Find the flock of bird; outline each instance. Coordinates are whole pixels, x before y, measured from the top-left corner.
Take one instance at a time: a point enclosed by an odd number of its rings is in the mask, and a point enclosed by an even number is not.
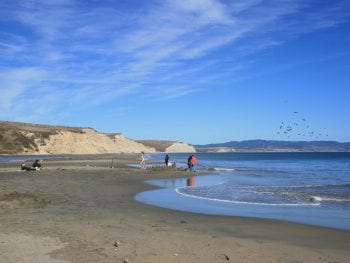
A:
[[[304,117],[299,117],[299,113],[296,111],[293,112],[294,116],[294,121],[292,122],[287,123],[286,121],[282,121],[277,132],[278,135],[286,136],[288,138],[296,136],[313,138],[318,139],[322,137],[328,137],[328,135],[326,131],[326,128],[324,128],[320,131],[321,130],[316,130],[312,128]]]

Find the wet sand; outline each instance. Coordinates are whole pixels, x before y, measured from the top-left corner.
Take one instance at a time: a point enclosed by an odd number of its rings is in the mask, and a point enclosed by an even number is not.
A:
[[[146,179],[186,177],[189,173],[173,170],[150,171],[127,167],[127,164],[138,162],[138,156],[128,155],[75,156],[69,159],[44,161],[45,169],[35,172],[18,172],[19,162],[0,164],[0,248],[1,262],[328,262],[349,262],[350,254],[350,232],[272,220],[248,218],[203,215],[176,211],[150,206],[134,201],[133,196],[137,193],[154,187],[142,183]],[[108,168],[113,157],[114,168]]]

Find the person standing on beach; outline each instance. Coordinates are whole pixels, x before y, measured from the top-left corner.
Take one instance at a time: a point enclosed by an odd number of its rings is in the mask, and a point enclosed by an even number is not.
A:
[[[197,158],[193,155],[192,154],[191,162],[192,166],[191,167],[192,169],[190,170],[194,172],[195,171],[194,167],[197,162]]]
[[[140,162],[141,168],[145,168],[145,159],[144,155],[145,155],[143,151],[141,151],[141,161]]]
[[[195,156],[194,155],[190,155],[188,159],[188,164],[187,162],[188,166],[188,170],[191,172],[194,171],[194,166],[197,162],[197,160]]]
[[[165,156],[165,166],[168,167],[169,163],[169,156],[167,153]]]
[[[188,168],[185,170],[189,170],[190,172],[191,168],[191,161],[192,155],[190,155],[187,160],[187,162]]]

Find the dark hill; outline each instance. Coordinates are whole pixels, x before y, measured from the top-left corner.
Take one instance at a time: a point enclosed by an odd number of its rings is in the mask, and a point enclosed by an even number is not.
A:
[[[305,151],[318,152],[316,151],[325,152],[335,152],[350,152],[350,142],[342,143],[334,141],[286,141],[264,140],[247,140],[245,141],[232,141],[224,143],[220,143],[203,145],[197,145],[195,146],[198,151],[209,151],[211,150],[216,151],[223,148],[232,150],[233,151]]]

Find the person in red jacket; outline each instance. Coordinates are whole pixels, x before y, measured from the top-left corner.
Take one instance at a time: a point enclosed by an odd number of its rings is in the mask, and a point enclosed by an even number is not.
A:
[[[188,159],[188,164],[187,162],[188,166],[188,170],[191,172],[196,170],[194,170],[194,166],[197,162],[197,159],[194,155],[190,155]]]

